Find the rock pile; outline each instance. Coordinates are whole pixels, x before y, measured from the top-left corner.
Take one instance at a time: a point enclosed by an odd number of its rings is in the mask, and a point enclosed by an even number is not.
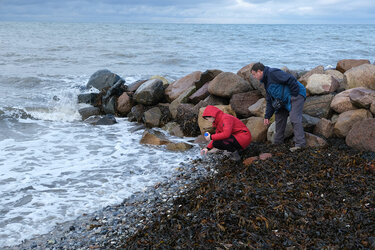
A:
[[[211,126],[200,119],[200,115],[207,105],[213,105],[243,120],[252,133],[253,141],[258,142],[273,141],[275,129],[275,124],[265,127],[262,120],[265,110],[265,91],[263,85],[251,76],[250,72],[253,62],[239,70],[236,74],[219,70],[195,71],[171,83],[164,78],[159,76],[125,85],[125,81],[119,76],[107,70],[100,70],[92,75],[87,84],[88,88],[95,87],[100,93],[90,93],[78,95],[79,102],[91,104],[92,106],[80,110],[83,120],[98,124],[111,124],[114,116],[123,117],[127,116],[130,121],[142,122],[149,128],[160,127],[168,131],[171,135],[196,137],[207,131],[213,132]],[[326,139],[334,137],[345,138],[347,144],[360,150],[375,151],[375,118],[375,65],[370,64],[368,60],[342,60],[337,63],[336,69],[325,70],[323,66],[319,66],[307,72],[297,72],[284,68],[282,69],[294,75],[301,83],[305,85],[308,93],[303,112],[303,121],[308,147],[326,146]],[[292,137],[291,123],[288,122],[286,137]],[[106,115],[111,115],[104,117],[105,121],[91,118]]]

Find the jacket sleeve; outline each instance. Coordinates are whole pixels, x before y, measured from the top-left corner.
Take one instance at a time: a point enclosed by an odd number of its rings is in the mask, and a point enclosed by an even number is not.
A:
[[[222,140],[230,137],[231,136],[234,120],[229,116],[223,118],[223,123],[219,126],[223,126],[222,129],[220,129],[221,132],[211,135],[211,138],[213,141],[218,140]]]
[[[264,118],[266,119],[270,119],[271,118],[275,111],[272,105],[272,101],[270,96],[267,92],[266,97],[266,110]]]
[[[297,79],[293,76],[292,75],[281,70],[273,72],[273,76],[278,80],[277,82],[288,86],[290,90],[290,94],[293,96],[298,96],[299,92],[299,86],[297,82]]]

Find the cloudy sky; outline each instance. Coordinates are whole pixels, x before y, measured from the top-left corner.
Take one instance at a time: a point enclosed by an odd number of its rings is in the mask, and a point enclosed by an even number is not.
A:
[[[218,23],[271,24],[298,23],[303,24],[307,23],[316,24],[344,23],[355,24],[375,24],[375,0],[369,0],[251,0],[152,0],[33,0],[0,0],[0,21],[30,21],[75,22],[109,22],[162,23]]]

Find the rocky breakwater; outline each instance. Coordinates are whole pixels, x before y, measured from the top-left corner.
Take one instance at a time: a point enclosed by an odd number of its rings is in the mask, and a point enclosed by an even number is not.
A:
[[[171,83],[161,76],[155,76],[150,79],[140,80],[127,85],[121,77],[107,70],[99,70],[92,75],[87,84],[87,88],[96,88],[100,93],[80,94],[77,101],[93,105],[80,110],[83,120],[95,124],[111,124],[116,121],[115,117],[128,117],[130,121],[142,123],[147,128],[141,141],[146,144],[165,145],[172,150],[185,150],[190,148],[191,144],[182,143],[175,145],[166,138],[161,138],[159,133],[155,133],[154,128],[162,128],[171,135],[181,137],[197,137],[196,143],[203,142],[201,135],[206,131],[214,132],[210,124],[200,118],[206,105],[213,105],[241,119],[251,131],[254,142],[272,142],[275,132],[275,123],[267,127],[263,125],[263,118],[266,106],[264,86],[251,76],[250,72],[253,62],[241,68],[237,73],[226,72],[216,69],[193,72]],[[344,138],[348,145],[357,149],[367,151],[375,151],[375,66],[367,60],[358,60],[346,59],[338,62],[336,68],[325,70],[323,66],[318,66],[310,71],[300,72],[292,71],[285,67],[284,70],[294,75],[307,88],[307,97],[303,112],[303,123],[306,134],[307,146],[312,147],[318,147],[327,146],[327,138]],[[292,138],[292,124],[288,122],[286,132],[286,138]]]

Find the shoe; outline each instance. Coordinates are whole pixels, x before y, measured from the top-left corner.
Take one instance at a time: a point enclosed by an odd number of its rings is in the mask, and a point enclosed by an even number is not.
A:
[[[241,159],[240,155],[239,155],[238,151],[236,151],[232,153],[231,154],[229,158],[229,159],[235,161],[240,161]]]
[[[292,152],[294,152],[301,149],[303,147],[297,146],[293,147],[292,146],[289,150]]]

